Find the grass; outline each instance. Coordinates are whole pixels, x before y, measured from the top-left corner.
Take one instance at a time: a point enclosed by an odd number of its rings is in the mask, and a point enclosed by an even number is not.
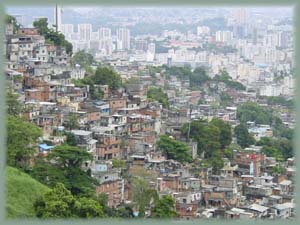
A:
[[[7,196],[6,194],[7,200],[6,204],[7,216],[9,218],[15,218],[34,217],[35,215],[33,205],[36,199],[44,193],[50,189],[34,179],[27,174],[15,168],[11,167],[7,167],[6,172],[7,179],[6,190]]]

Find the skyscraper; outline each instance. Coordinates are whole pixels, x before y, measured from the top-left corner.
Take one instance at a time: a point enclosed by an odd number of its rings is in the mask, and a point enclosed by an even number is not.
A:
[[[219,42],[231,42],[233,37],[233,33],[230,31],[217,31],[216,34],[216,41]]]
[[[67,39],[72,39],[72,35],[74,34],[74,25],[72,24],[62,24],[61,27],[61,31],[65,36]]]
[[[54,24],[56,27],[56,32],[61,32],[62,19],[61,15],[62,17],[62,10],[60,6],[56,5],[55,9],[54,10]]]
[[[100,28],[99,31],[99,38],[100,40],[109,39],[111,38],[111,29],[109,28]]]
[[[121,28],[117,29],[117,49],[120,50],[129,50],[130,48],[130,30],[126,28]]]
[[[83,41],[89,41],[91,40],[92,32],[92,25],[90,24],[78,24],[78,27],[79,39]]]

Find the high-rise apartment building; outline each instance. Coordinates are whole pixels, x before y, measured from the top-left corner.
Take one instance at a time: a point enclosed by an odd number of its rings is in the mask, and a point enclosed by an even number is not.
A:
[[[67,39],[72,39],[72,37],[74,33],[74,25],[72,24],[62,24],[61,27],[61,32],[64,34]]]
[[[233,33],[230,31],[217,31],[216,34],[216,41],[219,42],[223,42],[221,43],[227,42],[231,42],[233,38]]]
[[[106,39],[110,39],[111,37],[111,29],[109,28],[100,28],[98,32],[99,32],[99,39],[101,40]]]
[[[79,39],[85,41],[90,41],[92,36],[92,25],[90,24],[78,24],[78,27]]]
[[[130,30],[126,28],[121,28],[117,29],[117,49],[120,50],[129,50],[130,48]]]

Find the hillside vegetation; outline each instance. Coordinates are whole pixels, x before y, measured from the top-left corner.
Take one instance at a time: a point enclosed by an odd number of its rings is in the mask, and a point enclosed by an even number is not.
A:
[[[7,190],[7,202],[6,206],[7,210],[7,217],[10,218],[31,217],[35,217],[34,208],[33,210],[33,205],[36,199],[42,194],[49,190],[49,188],[32,178],[28,175],[15,168],[11,167],[7,167],[6,171],[7,181],[6,192]]]

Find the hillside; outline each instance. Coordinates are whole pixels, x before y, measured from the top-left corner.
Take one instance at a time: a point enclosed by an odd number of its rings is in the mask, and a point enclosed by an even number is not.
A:
[[[15,168],[11,167],[7,167],[7,203],[6,207],[7,211],[7,217],[12,218],[29,217],[34,216],[34,212],[33,205],[36,198],[49,189],[49,188],[32,178],[28,175]]]

